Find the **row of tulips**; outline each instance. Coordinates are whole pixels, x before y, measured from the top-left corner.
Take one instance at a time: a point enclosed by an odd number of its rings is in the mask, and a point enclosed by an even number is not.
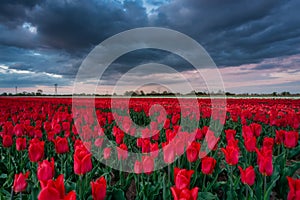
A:
[[[172,99],[131,99],[128,112],[122,98],[117,101],[117,111],[110,108],[110,99],[98,99],[95,104],[96,110],[95,115],[89,113],[89,107],[85,105],[85,99],[82,100],[82,108],[71,112],[72,104],[71,99],[0,99],[0,133],[1,137],[0,186],[0,197],[5,198],[46,199],[98,199],[171,199],[235,199],[239,197],[247,199],[260,199],[279,198],[300,199],[299,174],[299,141],[300,101],[280,100],[275,102],[271,100],[228,100],[224,123],[217,118],[225,113],[220,109],[219,115],[211,115],[212,104],[207,100],[198,100],[200,116],[195,115],[189,101],[185,99],[183,105]],[[92,156],[95,148],[104,161],[116,162],[128,160],[128,151],[138,152],[144,155],[130,165],[136,173],[130,174],[109,168]],[[166,109],[166,115],[159,110],[151,109],[151,105],[160,103]],[[153,172],[154,168],[162,162],[169,166]],[[224,126],[221,136],[214,130],[220,125]],[[133,122],[146,127],[140,130],[135,129]],[[181,112],[180,107],[184,107],[191,112]],[[104,136],[114,143],[103,142]],[[115,151],[118,158],[112,157]],[[140,134],[143,138],[134,138]]]

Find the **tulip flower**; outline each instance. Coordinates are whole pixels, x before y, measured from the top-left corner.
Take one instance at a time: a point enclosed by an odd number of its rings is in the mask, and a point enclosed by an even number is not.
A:
[[[142,173],[143,167],[142,162],[138,161],[137,159],[134,166],[134,170],[135,174],[139,174]]]
[[[208,175],[212,174],[216,165],[216,160],[212,157],[204,157],[203,159],[202,157],[201,169],[202,173]]]
[[[74,155],[74,173],[78,175],[82,175],[87,173],[88,172],[92,170],[92,159],[91,161],[92,154],[88,152],[86,148],[82,145],[77,147],[76,148]]]
[[[162,143],[163,148],[163,152],[164,162],[168,164],[171,164],[175,159],[175,151],[173,145],[174,147],[173,143],[168,144],[166,143]]]
[[[247,151],[250,152],[254,152],[256,147],[256,137],[254,136],[250,137],[246,137],[244,140],[244,145]]]
[[[249,126],[253,134],[257,137],[259,137],[260,134],[262,130],[262,126],[261,125],[256,123],[251,123],[253,124],[249,124],[251,125]]]
[[[300,179],[294,179],[290,177],[287,177],[289,188],[289,192],[287,198],[287,200],[299,200],[300,198]]]
[[[285,133],[287,131],[283,130],[276,130],[275,143],[278,144],[283,144],[284,143],[284,139]]]
[[[107,147],[105,149],[104,147],[103,154],[103,158],[106,160],[110,158],[111,152],[111,148]]]
[[[142,159],[143,170],[145,174],[149,174],[147,175],[151,174],[154,169],[154,159],[150,156],[143,156]]]
[[[95,182],[91,182],[92,196],[94,200],[104,200],[106,196],[106,191],[107,185],[106,181],[104,177],[102,177],[98,178]]]
[[[257,148],[256,151],[258,157],[257,162],[258,160],[259,171],[262,175],[267,176],[271,176],[273,172],[272,154],[272,151],[267,149],[262,148],[262,149],[260,152]]]
[[[189,188],[191,177],[194,172],[194,170],[190,170],[182,169],[175,167],[174,170],[174,177],[175,185],[178,190],[181,190],[185,188]]]
[[[238,163],[239,157],[239,152],[238,148],[232,145],[227,145],[227,147],[225,148],[221,148],[221,149],[225,156],[225,161],[226,159],[227,164],[232,165],[236,165]]]
[[[198,196],[198,192],[199,188],[197,187],[194,188],[190,190],[186,188],[185,188],[181,190],[180,190],[173,186],[173,187],[170,188],[171,190],[172,195],[174,200],[197,200]]]
[[[63,138],[58,136],[54,141],[53,139],[53,141],[55,145],[55,149],[57,154],[61,154],[69,152],[69,147],[67,138]]]
[[[2,141],[3,147],[7,148],[12,146],[13,142],[12,136],[10,135],[5,135],[2,137]]]
[[[128,150],[127,145],[123,143],[124,144],[121,144],[118,148],[117,146],[117,151],[118,159],[121,160],[126,160],[128,156]]]
[[[198,155],[201,147],[200,143],[194,142],[192,142],[188,147],[186,151],[187,158],[189,162],[194,162],[198,159]]]
[[[28,183],[27,185],[27,180],[30,173],[28,170],[25,174],[21,173],[17,174],[16,173],[14,179],[13,188],[14,192],[21,192],[26,190]]]
[[[251,166],[247,167],[244,171],[239,165],[238,167],[240,171],[241,176],[241,180],[243,184],[247,184],[247,185],[251,186],[253,185],[255,181],[255,176],[256,178],[254,168]]]
[[[284,142],[285,147],[289,148],[293,148],[297,146],[298,142],[299,134],[297,131],[287,131],[286,133],[285,131]]]
[[[48,180],[47,183],[43,184],[42,183],[42,188],[38,196],[38,200],[47,200],[51,199],[56,200],[76,200],[76,195],[75,191],[72,191],[67,194],[65,194],[64,178],[62,174],[58,176],[56,180]]]
[[[263,140],[263,148],[266,148],[272,150],[274,145],[274,139],[270,137],[265,137]]]
[[[16,139],[16,150],[19,151],[25,150],[27,146],[26,143],[26,138],[20,138],[20,137]]]
[[[231,129],[227,129],[226,131],[225,129],[226,138],[227,142],[230,140],[235,139],[236,131],[236,130]]]
[[[159,152],[159,147],[157,142],[153,143],[150,143],[150,155],[154,158],[156,158],[158,156]]]
[[[30,141],[29,149],[28,147],[29,158],[31,162],[37,162],[41,160],[43,158],[44,154],[44,141],[40,141],[39,139],[35,138]]]
[[[50,162],[47,160],[43,160],[43,161],[38,163],[37,174],[38,180],[40,181],[44,181],[42,182],[48,181],[48,180],[53,178],[54,176],[55,171],[54,168],[54,160],[55,159],[51,158],[51,162]]]

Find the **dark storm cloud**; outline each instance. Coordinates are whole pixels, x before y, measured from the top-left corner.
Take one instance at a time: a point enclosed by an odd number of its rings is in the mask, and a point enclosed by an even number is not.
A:
[[[266,58],[289,55],[299,53],[300,25],[300,19],[297,12],[300,8],[300,2],[296,0],[272,1],[274,0],[261,1],[257,0],[253,1],[223,1],[219,0],[215,1],[195,0],[176,0],[159,8],[159,12],[157,17],[153,19],[154,23],[158,23],[176,29],[193,37],[205,47],[219,66],[238,65],[248,63],[258,62]]]

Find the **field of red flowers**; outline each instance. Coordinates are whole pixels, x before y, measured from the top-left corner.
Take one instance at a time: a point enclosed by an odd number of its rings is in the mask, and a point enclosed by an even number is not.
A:
[[[84,199],[167,199],[184,200],[207,199],[284,199],[293,200],[300,199],[300,147],[299,143],[300,117],[300,100],[284,99],[227,99],[226,110],[220,108],[219,115],[224,116],[224,120],[212,115],[212,104],[210,99],[198,99],[198,112],[194,110],[190,99],[182,99],[183,105],[176,99],[160,98],[147,99],[137,98],[130,99],[129,110],[122,104],[126,101],[121,98],[116,100],[117,104],[112,110],[110,98],[95,99],[94,103],[95,115],[89,113],[90,107],[83,98],[79,109],[74,112],[71,98],[0,98],[0,199],[39,199],[43,200]],[[126,166],[135,173],[132,173],[112,168],[108,164],[113,164],[126,162]],[[139,159],[127,161],[129,152],[140,153]],[[161,113],[158,109],[150,109],[153,104],[160,104],[166,111]],[[132,122],[141,126],[146,128],[136,129]],[[222,132],[218,135],[216,127],[222,127]],[[155,171],[162,163],[166,166]]]

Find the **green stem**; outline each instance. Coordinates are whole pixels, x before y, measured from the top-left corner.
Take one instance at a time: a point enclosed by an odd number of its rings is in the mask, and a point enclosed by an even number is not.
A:
[[[83,189],[83,179],[82,181],[83,177],[82,176],[84,175],[80,175],[79,178],[80,183],[79,192],[80,199],[83,200],[83,196],[82,191],[83,193],[82,189],[83,191],[82,187]]]
[[[267,179],[266,181],[267,176],[265,174],[264,176],[264,196],[266,192],[266,191]]]
[[[230,188],[231,196],[233,199],[233,166],[230,165],[229,167],[230,169]]]
[[[13,186],[11,189],[11,196],[10,200],[13,200],[13,198],[14,192],[13,194],[14,190],[13,192]]]
[[[246,200],[248,200],[248,187],[246,187]]]
[[[204,174],[202,186],[202,187],[203,192],[205,187],[206,183],[205,185],[206,179],[206,174]]]
[[[20,192],[20,200],[22,200],[22,192]]]
[[[61,175],[62,173],[65,177],[64,173],[63,168],[63,161],[64,161],[62,156],[64,155],[60,155],[60,159],[61,163],[60,162],[61,166]]]

